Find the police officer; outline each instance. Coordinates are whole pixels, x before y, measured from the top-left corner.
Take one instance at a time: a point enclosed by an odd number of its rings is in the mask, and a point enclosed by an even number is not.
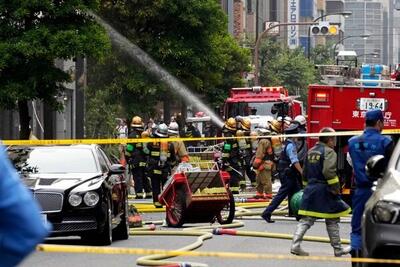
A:
[[[44,224],[40,214],[40,209],[32,194],[23,184],[19,176],[11,164],[8,158],[4,147],[0,144],[0,222],[0,260],[1,267],[13,267],[18,265],[28,254],[34,250],[37,244],[43,241],[51,229],[50,224]]]
[[[172,143],[164,142],[154,142],[146,144],[149,150],[148,167],[148,174],[151,180],[152,187],[153,193],[153,201],[154,205],[158,208],[163,207],[159,202],[158,197],[165,182],[166,182],[171,170],[171,166],[175,161],[175,156],[174,149]],[[168,138],[168,126],[162,122],[158,127],[154,134],[156,138]]]
[[[366,175],[365,168],[367,160],[374,155],[384,155],[386,159],[389,159],[393,149],[393,142],[390,137],[380,135],[384,127],[384,118],[381,110],[377,109],[366,111],[365,120],[366,127],[362,135],[353,137],[349,141],[349,152],[353,166],[355,177],[355,182],[356,188],[352,198],[353,212],[351,225],[352,227],[351,237],[352,257],[360,257],[362,248],[361,231],[361,220],[365,204],[372,194],[372,189],[373,181]]]
[[[336,170],[337,160],[337,156],[334,150],[336,143],[336,137],[332,136],[321,136],[318,143],[312,148],[308,152],[305,160],[303,174],[303,180],[306,185],[300,206],[299,215],[305,216],[300,219],[293,237],[291,248],[291,253],[300,256],[308,256],[309,254],[300,247],[303,237],[308,229],[313,225],[315,221],[319,218],[325,219],[326,227],[332,248],[333,247],[335,256],[338,257],[350,253],[350,247],[343,248],[340,241],[339,226],[340,217],[349,214],[351,210],[349,206],[340,198],[340,185]],[[336,132],[331,128],[322,128],[321,133],[331,133]]]
[[[269,138],[264,137],[270,134],[270,132],[267,127],[267,125],[261,124],[257,127],[259,139],[254,161],[253,162],[253,169],[255,170],[256,174],[257,185],[256,190],[256,198],[272,198],[272,181],[271,183],[272,175],[272,170],[274,166],[273,159],[273,152],[271,143]]]
[[[143,144],[139,142],[137,143],[127,144],[126,151],[126,156],[128,160],[129,168],[130,172],[133,177],[136,196],[136,198],[142,198],[145,196],[144,193],[145,192],[147,197],[151,195],[151,189],[146,176],[145,177],[146,160],[146,156],[143,150]],[[144,124],[140,116],[133,116],[130,127],[129,138],[134,139],[140,139],[144,130]]]
[[[239,120],[239,128],[243,133],[243,135],[247,138],[241,139],[244,141],[239,144],[239,147],[242,153],[240,153],[242,160],[242,167],[244,171],[249,179],[252,185],[255,186],[256,184],[256,176],[254,171],[252,170],[251,161],[254,155],[251,143],[250,135],[251,131],[251,121],[247,118],[243,118]],[[245,189],[246,185],[246,183],[244,177],[241,179],[239,184],[241,189]]]
[[[287,196],[289,200],[296,192],[300,191],[300,187],[299,178],[302,174],[302,169],[299,162],[297,155],[296,138],[292,137],[288,137],[285,141],[283,145],[283,150],[280,157],[277,168],[279,175],[281,186],[277,194],[269,205],[264,211],[262,215],[262,218],[269,223],[275,222],[271,218],[272,213],[281,203]],[[285,134],[298,134],[298,127],[296,124],[292,124],[285,130]]]
[[[231,139],[226,139],[223,146],[222,153],[222,157],[223,167],[230,175],[230,188],[233,194],[239,194],[239,182],[243,175],[241,169],[239,150],[238,143],[236,138]],[[236,133],[237,129],[236,120],[233,118],[228,118],[225,123],[222,130],[224,137],[236,137]]]
[[[184,162],[189,162],[189,156],[185,146],[184,142],[180,140],[176,140],[178,141],[173,141],[172,144],[174,148],[174,152],[177,157],[178,161],[177,163]],[[177,122],[171,122],[168,127],[168,133],[170,137],[174,138],[178,138],[179,136],[179,126]]]
[[[301,137],[297,138],[297,151],[300,164],[303,166],[304,161],[306,157],[308,149],[306,139],[305,137]],[[306,118],[302,115],[297,115],[292,122],[298,125],[298,129],[300,134],[304,134],[307,133],[306,126]]]

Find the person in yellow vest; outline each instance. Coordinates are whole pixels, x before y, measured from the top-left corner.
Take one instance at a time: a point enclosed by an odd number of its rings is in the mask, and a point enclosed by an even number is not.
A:
[[[256,190],[256,198],[272,198],[272,171],[274,166],[273,159],[273,152],[270,139],[264,136],[270,135],[270,131],[268,130],[267,125],[260,124],[257,129],[259,137],[259,139],[254,161],[253,162],[253,168],[256,173],[256,179],[257,183]]]
[[[189,162],[189,156],[185,146],[184,142],[180,140],[176,140],[178,141],[172,141],[172,142],[174,149],[175,154],[178,158],[178,162],[177,163],[183,162],[185,163]],[[169,125],[168,129],[168,133],[169,137],[174,138],[178,138],[179,136],[179,126],[177,122],[171,122]]]
[[[238,142],[237,138],[231,138],[236,136],[237,127],[237,123],[234,118],[230,118],[226,120],[226,121],[223,127],[222,132],[224,137],[229,137],[224,142],[222,150],[222,155],[223,169],[229,173],[231,178],[230,179],[230,188],[233,194],[239,194],[239,182],[243,174],[241,167]]]
[[[154,134],[154,137],[157,138],[165,139],[165,141],[148,143],[147,147],[149,151],[148,164],[148,174],[151,180],[152,187],[153,193],[153,202],[155,207],[158,208],[162,207],[158,199],[158,195],[161,193],[161,189],[167,180],[168,176],[171,172],[171,163],[176,161],[173,144],[167,141],[168,135],[168,126],[162,122],[158,127]]]
[[[255,187],[257,183],[256,182],[256,177],[255,173],[252,169],[252,166],[251,161],[254,155],[255,150],[253,150],[252,145],[251,138],[249,138],[251,134],[251,121],[247,118],[243,118],[239,120],[239,130],[242,131],[245,137],[242,142],[239,142],[240,156],[241,154],[243,172],[246,174],[252,185],[253,186]],[[246,185],[245,180],[243,175],[243,179],[240,180],[239,185],[242,190],[246,188]]]

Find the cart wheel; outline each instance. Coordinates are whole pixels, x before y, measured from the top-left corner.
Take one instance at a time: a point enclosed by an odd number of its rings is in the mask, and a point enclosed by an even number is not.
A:
[[[184,220],[186,207],[186,199],[185,189],[183,188],[178,188],[176,191],[176,195],[174,201],[168,209],[167,207],[166,214],[166,221],[169,227],[180,227],[184,224]]]
[[[220,213],[220,214],[217,215],[217,221],[221,224],[227,224],[232,223],[233,220],[235,215],[235,203],[233,195],[231,191],[229,189],[229,201],[223,208]]]

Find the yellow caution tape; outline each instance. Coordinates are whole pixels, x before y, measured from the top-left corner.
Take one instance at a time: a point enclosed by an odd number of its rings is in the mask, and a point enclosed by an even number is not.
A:
[[[2,143],[9,146],[12,145],[30,146],[43,145],[66,145],[89,144],[117,144],[138,143],[161,142],[188,141],[207,141],[220,140],[222,141],[230,139],[247,138],[253,138],[255,137],[246,136],[244,137],[210,137],[188,138],[146,138],[132,139],[128,138],[124,139],[79,139],[68,139],[46,140],[3,140]],[[289,137],[308,137],[331,136],[350,136],[359,135],[364,131],[342,131],[338,132],[318,133],[291,134],[289,135],[274,135],[260,136],[257,138],[263,138],[280,137],[284,138]],[[384,130],[382,134],[400,134],[400,129],[391,129],[389,130]]]
[[[134,248],[112,247],[77,246],[61,245],[54,245],[42,244],[37,246],[37,251],[59,253],[78,253],[101,254],[118,254],[141,255],[150,255],[161,254],[171,256],[209,257],[214,257],[236,259],[273,260],[293,260],[314,261],[337,262],[350,262],[373,263],[396,264],[400,264],[400,260],[366,258],[350,258],[326,256],[296,256],[273,254],[244,253],[236,252],[200,251],[180,251],[176,250],[154,249]]]

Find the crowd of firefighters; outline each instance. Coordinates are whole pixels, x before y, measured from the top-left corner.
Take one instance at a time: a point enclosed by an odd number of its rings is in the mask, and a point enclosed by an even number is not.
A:
[[[234,195],[246,189],[246,175],[251,182],[251,186],[256,189],[255,198],[272,199],[272,177],[278,175],[279,169],[278,161],[285,141],[277,135],[284,133],[305,133],[306,118],[300,115],[293,119],[288,117],[272,119],[259,124],[256,128],[252,130],[250,119],[240,117],[227,119],[222,130],[222,136],[227,137],[236,137],[231,139],[226,139],[222,146],[219,161],[222,169],[230,172],[230,189]],[[189,161],[189,156],[184,142],[180,141],[166,142],[155,142],[143,143],[139,142],[127,144],[124,151],[125,158],[128,164],[130,176],[134,185],[136,198],[153,198],[154,206],[161,207],[157,198],[163,185],[171,174],[172,170],[180,163]],[[130,124],[128,138],[167,138],[180,136],[179,125],[173,120],[168,126],[164,123],[145,128],[141,117],[135,115]],[[296,138],[299,157],[304,159],[307,149],[305,138]],[[195,128],[191,123],[185,132],[187,138],[186,132],[192,133],[190,137],[198,137]],[[186,144],[192,146],[193,141]],[[273,136],[268,138],[264,136]]]
[[[289,216],[296,216],[300,221],[293,236],[291,251],[294,255],[308,256],[307,252],[303,251],[300,245],[304,235],[317,219],[325,219],[326,227],[335,256],[340,256],[352,252],[352,256],[359,257],[361,248],[361,219],[365,203],[372,194],[373,177],[368,177],[365,173],[366,162],[371,156],[381,154],[389,158],[393,147],[391,138],[380,135],[384,125],[384,119],[381,109],[367,111],[365,119],[366,127],[364,133],[349,140],[349,155],[355,178],[356,188],[353,198],[353,208],[351,242],[351,247],[343,248],[340,241],[339,228],[340,217],[350,214],[351,208],[340,198],[340,184],[337,172],[336,137],[333,129],[328,127],[322,128],[321,133],[319,140],[312,148],[308,149],[304,133],[306,133],[306,118],[300,114],[294,118],[286,117],[267,120],[252,128],[250,120],[239,117],[226,119],[221,133],[226,138],[220,148],[221,156],[216,160],[221,168],[230,173],[230,189],[234,195],[246,189],[246,175],[256,190],[256,198],[272,199],[262,214],[262,218],[269,223],[275,222],[271,217],[273,212],[286,198],[290,200],[304,188],[304,194],[300,197],[298,209],[294,215],[289,201]],[[167,126],[164,122],[145,132],[142,119],[136,115],[132,120],[130,127],[129,138],[158,138],[152,142],[145,143],[139,142],[127,144],[124,155],[128,163],[130,173],[134,180],[134,185],[137,198],[152,197],[155,207],[162,207],[158,200],[163,185],[179,163],[189,163],[189,155],[183,142],[178,139],[167,139],[171,137],[179,137],[179,124],[173,121]],[[276,195],[272,198],[272,181],[274,176],[278,176],[281,184]],[[287,135],[285,139],[281,138],[283,134]],[[165,142],[158,140],[165,138]]]

